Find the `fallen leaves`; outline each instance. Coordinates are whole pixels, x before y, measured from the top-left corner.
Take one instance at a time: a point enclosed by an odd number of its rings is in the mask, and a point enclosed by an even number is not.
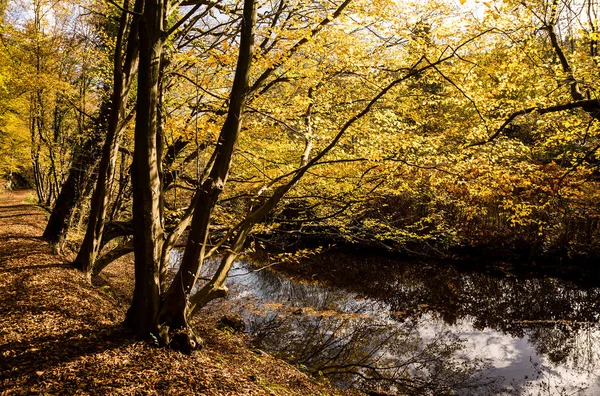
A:
[[[242,336],[236,336],[217,330],[211,318],[200,318],[195,324],[206,343],[203,351],[190,357],[170,350],[155,348],[143,342],[136,342],[120,325],[131,295],[133,274],[132,264],[124,259],[108,267],[102,277],[90,285],[79,272],[70,267],[69,258],[54,255],[50,246],[39,238],[45,221],[43,212],[34,206],[20,204],[28,192],[16,192],[0,196],[0,312],[0,386],[3,395],[40,393],[47,394],[111,394],[284,395],[338,394],[347,393],[317,382],[284,362],[269,355],[254,353],[247,348]]]

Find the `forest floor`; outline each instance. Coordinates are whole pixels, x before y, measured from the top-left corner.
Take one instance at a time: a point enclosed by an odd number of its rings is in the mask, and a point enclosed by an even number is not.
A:
[[[121,326],[132,289],[132,266],[130,260],[113,263],[92,286],[70,264],[70,257],[57,256],[40,236],[46,223],[46,215],[43,210],[26,202],[28,190],[0,194],[0,394],[163,394],[240,395],[308,395],[353,394],[316,381],[292,366],[263,352],[249,349],[244,336],[216,329],[214,317],[197,320],[198,332],[206,342],[204,348],[190,356],[135,340]]]

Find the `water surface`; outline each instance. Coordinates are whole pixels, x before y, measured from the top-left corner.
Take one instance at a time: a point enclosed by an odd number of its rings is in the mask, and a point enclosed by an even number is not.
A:
[[[600,395],[600,328],[598,324],[600,304],[600,288],[584,287],[565,281],[549,278],[499,277],[413,263],[400,263],[395,271],[384,273],[368,299],[341,289],[332,290],[314,283],[293,281],[268,269],[259,270],[250,263],[239,261],[231,272],[227,284],[230,290],[227,300],[214,302],[208,309],[218,313],[237,312],[244,318],[246,329],[258,347],[283,358],[314,374],[327,376],[339,386],[411,394],[447,394],[568,395]],[[209,272],[214,263],[209,263],[204,270]]]

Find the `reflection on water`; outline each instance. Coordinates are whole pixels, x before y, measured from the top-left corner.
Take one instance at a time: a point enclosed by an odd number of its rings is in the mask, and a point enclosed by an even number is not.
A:
[[[598,322],[600,289],[578,287],[570,283],[554,279],[497,278],[478,273],[461,273],[451,268],[444,269],[405,263],[370,290],[364,291],[370,298],[358,298],[356,294],[341,290],[330,290],[318,285],[294,282],[269,270],[257,271],[248,263],[238,261],[227,282],[230,291],[227,300],[214,302],[208,309],[218,312],[237,311],[244,317],[247,331],[258,346],[318,375],[326,375],[339,386],[411,394],[435,394],[600,395],[600,333]],[[204,269],[209,272],[213,262]]]
[[[411,310],[415,303],[426,306],[448,326],[452,332],[465,338],[467,347],[488,356],[494,368],[489,370],[490,375],[503,376],[517,394],[538,394],[532,385],[541,386],[544,394],[560,394],[561,389],[565,394],[600,395],[600,333],[598,323],[600,308],[600,289],[579,287],[571,283],[551,278],[531,279],[521,279],[514,277],[498,278],[479,273],[460,273],[449,266],[445,269],[405,265],[388,284],[380,298],[389,304],[391,310]],[[432,322],[427,317],[421,317],[423,323]]]

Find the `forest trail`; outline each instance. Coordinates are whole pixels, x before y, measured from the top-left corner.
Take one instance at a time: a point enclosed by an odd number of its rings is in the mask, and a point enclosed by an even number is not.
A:
[[[200,333],[205,339],[205,348],[191,357],[133,340],[120,326],[127,306],[125,299],[129,293],[121,279],[131,265],[127,263],[117,263],[93,286],[86,282],[82,274],[71,268],[68,258],[53,254],[52,248],[40,238],[46,221],[44,211],[34,205],[24,203],[29,191],[0,194],[0,395],[37,393],[50,394],[163,394],[252,395],[340,394],[344,392],[316,382],[293,367],[271,356],[250,351],[241,336],[217,330],[209,319],[199,322]]]

